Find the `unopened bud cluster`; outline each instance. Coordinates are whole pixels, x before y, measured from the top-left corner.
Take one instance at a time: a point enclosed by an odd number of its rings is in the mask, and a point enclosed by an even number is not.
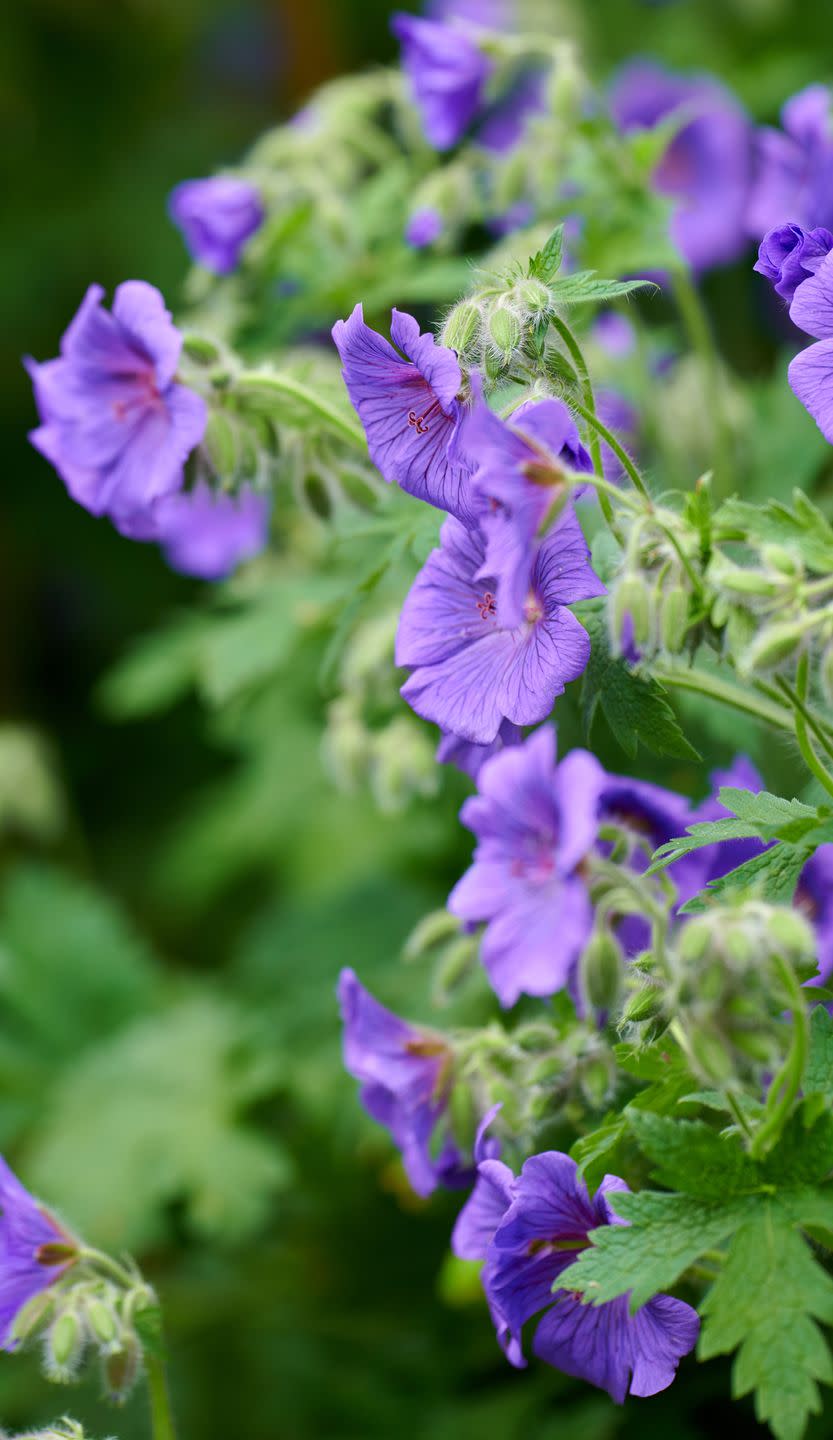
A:
[[[829,684],[833,643],[833,592],[828,580],[813,580],[807,573],[799,552],[788,545],[767,543],[755,549],[751,563],[741,565],[720,551],[715,554],[708,569],[708,580],[714,595],[711,620],[715,628],[724,630],[726,648],[742,674],[750,675],[793,669],[801,653],[812,651],[820,656],[822,668]]]
[[[433,742],[423,726],[399,709],[392,652],[398,615],[391,613],[378,616],[358,626],[345,650],[339,673],[340,693],[329,705],[322,749],[327,769],[337,786],[349,794],[367,786],[380,810],[387,814],[399,811],[415,796],[430,798],[438,792],[441,774],[435,762]]]
[[[699,540],[696,533],[679,514],[666,509],[658,509],[638,515],[632,522],[626,536],[622,565],[609,586],[608,613],[611,649],[633,662],[663,654],[673,656],[695,645],[701,633],[694,581],[699,582],[698,564]]]
[[[622,1012],[622,1028],[644,1041],[658,1037],[669,1025],[685,1047],[691,1064],[705,1084],[727,1089],[749,1086],[758,1093],[764,1076],[776,1069],[788,1046],[790,1026],[784,1015],[794,1004],[793,986],[810,978],[816,971],[816,943],[811,927],[797,911],[751,899],[714,908],[686,921],[672,939],[661,966],[649,955],[636,967],[634,988]]]

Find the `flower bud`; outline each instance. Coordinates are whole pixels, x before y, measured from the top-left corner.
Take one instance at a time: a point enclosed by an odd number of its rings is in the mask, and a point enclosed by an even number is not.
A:
[[[141,1351],[138,1343],[133,1336],[125,1336],[120,1347],[104,1354],[102,1358],[102,1376],[105,1393],[108,1399],[115,1403],[121,1403],[131,1391],[139,1374]]]
[[[523,311],[531,318],[537,319],[548,314],[552,308],[552,295],[548,287],[540,280],[533,278],[524,278],[513,288],[513,293]]]
[[[581,988],[593,1010],[608,1011],[615,1005],[621,990],[624,968],[624,958],[620,946],[609,930],[605,928],[597,928],[593,933],[581,956],[579,967]]]
[[[521,342],[522,334],[522,328],[520,320],[515,312],[505,305],[500,305],[492,311],[489,320],[489,333],[499,354],[503,357],[504,363],[508,361]]]
[[[110,1346],[116,1338],[119,1332],[118,1322],[112,1307],[99,1297],[92,1296],[85,1302],[85,1315],[92,1336],[95,1341],[104,1346]]]
[[[36,1333],[42,1323],[50,1314],[54,1305],[54,1295],[47,1290],[43,1290],[30,1298],[17,1313],[12,1326],[11,1335],[13,1340],[20,1343],[24,1342]]]
[[[617,643],[622,634],[626,616],[630,616],[633,640],[638,649],[647,645],[651,634],[651,616],[649,591],[644,582],[637,574],[624,576],[616,586],[613,599],[614,636]]]
[[[191,360],[198,364],[207,365],[216,363],[220,358],[220,352],[215,343],[203,336],[192,334],[183,336],[183,353]]]
[[[760,670],[775,669],[796,657],[804,639],[805,628],[800,622],[780,622],[766,627],[760,631],[741,657],[739,664],[742,671],[748,673]]]
[[[767,543],[761,547],[761,556],[766,565],[784,575],[790,577],[798,577],[802,572],[802,567],[800,561],[794,552],[782,545],[771,543]]]
[[[471,301],[461,301],[451,310],[446,318],[441,334],[441,344],[453,349],[460,355],[465,356],[474,345],[479,333],[481,322],[481,314],[479,308]]]
[[[234,476],[238,462],[238,442],[235,428],[226,414],[221,411],[215,410],[209,414],[203,444],[213,470],[221,479],[230,479]]]
[[[50,1379],[59,1383],[66,1383],[73,1379],[81,1359],[85,1343],[85,1332],[79,1316],[73,1309],[65,1309],[57,1315],[46,1336],[46,1368]]]
[[[440,909],[425,916],[415,927],[408,938],[403,951],[406,958],[414,959],[460,933],[460,920],[445,909]]]
[[[800,914],[793,910],[779,908],[773,910],[769,920],[769,935],[776,945],[782,948],[785,957],[794,960],[815,959],[816,941],[812,928]]]
[[[671,654],[676,654],[683,648],[689,615],[689,592],[681,585],[674,585],[662,597],[659,610],[661,646]]]
[[[663,1007],[663,993],[658,987],[649,985],[641,988],[632,994],[626,1002],[622,1014],[622,1022],[631,1023],[637,1023],[653,1018],[659,1014]]]

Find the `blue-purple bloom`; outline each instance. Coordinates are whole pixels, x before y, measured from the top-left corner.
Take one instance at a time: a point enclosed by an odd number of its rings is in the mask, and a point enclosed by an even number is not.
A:
[[[417,1193],[427,1197],[439,1184],[456,1189],[471,1183],[472,1175],[444,1124],[453,1075],[453,1054],[444,1037],[432,1031],[412,1026],[385,1008],[362,986],[352,969],[342,969],[337,991],[344,1024],[343,1047],[345,1069],[362,1083],[361,1101],[370,1116],[389,1130],[400,1151],[409,1181]]]
[[[732,261],[744,248],[750,160],[750,127],[745,113],[730,92],[710,75],[690,76],[675,74],[652,62],[635,61],[618,72],[610,99],[613,118],[622,131],[652,127],[679,111],[687,118],[667,148],[653,178],[658,190],[676,201],[671,223],[671,236],[694,269],[700,271]]]
[[[798,285],[790,307],[790,316],[794,323],[808,334],[816,338],[817,342],[799,353],[790,363],[788,377],[791,388],[813,418],[828,442],[833,443],[833,252],[823,257],[817,270]]]
[[[478,836],[473,863],[449,896],[449,909],[468,923],[486,923],[480,957],[502,1006],[512,1006],[522,994],[549,996],[568,985],[592,930],[593,909],[579,868],[597,838],[600,805],[606,777],[596,758],[584,750],[574,750],[555,768],[555,730],[545,725],[521,745],[503,750],[483,765],[478,776],[478,794],[464,801],[460,820]]]
[[[442,235],[444,227],[443,217],[437,209],[426,206],[415,211],[408,220],[405,233],[405,237],[407,244],[416,249],[424,248],[430,246]]]
[[[580,438],[572,414],[564,402],[553,398],[525,402],[504,422],[479,397],[463,421],[459,442],[472,468],[470,483],[473,505],[485,546],[484,560],[476,579],[490,578],[494,581],[502,626],[511,629],[522,624],[536,561],[535,538],[556,498],[568,499],[565,470],[592,473],[593,463]]]
[[[397,13],[392,17],[391,28],[402,45],[402,65],[409,79],[426,138],[435,149],[442,151],[452,148],[462,137],[482,108],[486,83],[494,65],[478,46],[476,28],[454,18],[448,22]]]
[[[9,1351],[18,1347],[13,1328],[15,1319],[26,1304],[60,1278],[73,1259],[76,1242],[28,1192],[0,1156],[0,1348]]]
[[[266,215],[258,189],[247,181],[229,176],[215,177],[184,181],[174,188],[169,198],[169,214],[183,234],[190,254],[194,260],[216,274],[224,275],[236,269],[245,243],[261,226]]]
[[[156,508],[154,539],[159,541],[169,566],[180,573],[211,581],[223,579],[241,563],[259,553],[267,543],[271,506],[267,496],[245,487],[236,495],[214,491],[205,481],[199,483],[189,492],[183,492],[159,502]]]
[[[781,113],[783,131],[765,126],[756,132],[754,179],[747,212],[747,226],[750,234],[758,239],[774,228],[792,222],[807,230],[817,227],[833,228],[833,123],[830,88],[814,83],[786,101]]]
[[[338,321],[333,328],[333,338],[341,358],[346,389],[365,429],[371,458],[387,482],[395,482],[407,492],[454,515],[467,524],[474,520],[468,497],[468,470],[456,454],[457,431],[464,411],[458,396],[463,380],[455,351],[436,343],[432,333],[421,334],[417,323],[411,316],[393,309],[390,334],[398,350],[364,322],[362,306],[358,304],[347,321]]]
[[[204,399],[175,380],[182,342],[159,291],[144,282],[130,281],[117,287],[111,314],[102,307],[103,289],[97,285],[90,286],[78,312],[62,338],[60,357],[44,363],[27,362],[42,424],[29,435],[34,446],[53,464],[72,497],[95,515],[107,514],[118,524],[145,510],[156,500],[182,488],[184,462],[203,436],[207,419]]]
[[[789,303],[793,300],[797,287],[818,270],[823,260],[833,247],[833,233],[822,226],[806,232],[799,224],[787,223],[767,232],[759,247],[758,259],[753,268],[770,280],[776,292]]]
[[[478,1165],[478,1182],[459,1216],[452,1235],[452,1251],[461,1258],[485,1260],[481,1278],[498,1338],[511,1364],[525,1366],[521,1340],[522,1327],[533,1316],[544,1310],[533,1344],[534,1354],[558,1369],[606,1390],[618,1404],[629,1394],[650,1397],[672,1384],[680,1359],[694,1348],[700,1329],[697,1313],[684,1302],[660,1293],[632,1316],[627,1295],[596,1307],[574,1292],[552,1287],[588,1244],[590,1232],[601,1226],[623,1223],[610,1199],[629,1188],[619,1177],[606,1175],[592,1200],[572,1158],[555,1150],[529,1157],[517,1178],[502,1161],[487,1158]]]
[[[520,744],[523,738],[521,729],[509,721],[504,720],[494,741],[488,745],[469,742],[452,733],[444,734],[439,743],[436,754],[436,761],[441,764],[451,764],[476,781],[483,763],[508,746]]]
[[[637,341],[636,331],[632,323],[626,316],[615,310],[604,310],[599,313],[592,326],[592,337],[608,355],[615,359],[626,358],[635,352]]]
[[[548,716],[557,695],[585,669],[590,653],[590,641],[583,627],[566,606],[605,592],[590,566],[587,546],[574,513],[568,507],[536,551],[521,624],[510,628],[502,623],[496,580],[484,574],[485,544],[480,532],[468,530],[451,516],[443,523],[439,548],[432,551],[408,594],[401,615],[396,639],[395,664],[413,669],[401,692],[416,713],[465,740],[484,745],[493,743],[505,719],[517,725],[534,725]]]

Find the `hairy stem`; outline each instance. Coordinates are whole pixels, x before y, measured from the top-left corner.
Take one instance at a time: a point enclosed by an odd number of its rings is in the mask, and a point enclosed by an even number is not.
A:
[[[764,1116],[754,1136],[750,1149],[752,1156],[758,1158],[779,1138],[794,1101],[800,1090],[809,1047],[809,1022],[805,996],[794,970],[782,957],[775,955],[774,960],[789,998],[792,1018],[792,1036],[790,1049],[784,1063],[773,1080],[769,1090]]]
[[[158,1355],[149,1355],[146,1360],[146,1374],[151,1413],[152,1433],[152,1440],[176,1440],[176,1437],[164,1364]]]
[[[585,419],[595,432],[608,444],[622,464],[632,482],[648,508],[653,509],[651,497],[644,480],[632,459],[613,433],[598,417],[595,412],[574,399],[571,404]]]
[[[661,684],[697,693],[718,701],[788,733],[794,733],[794,721],[791,712],[785,707],[776,704],[750,690],[693,668],[676,668],[657,666],[651,668],[651,675]]]
[[[243,389],[258,390],[283,395],[299,401],[326,421],[330,428],[364,451],[368,450],[364,430],[313,390],[308,389],[295,379],[285,374],[254,371],[245,371],[236,377],[236,387]]]

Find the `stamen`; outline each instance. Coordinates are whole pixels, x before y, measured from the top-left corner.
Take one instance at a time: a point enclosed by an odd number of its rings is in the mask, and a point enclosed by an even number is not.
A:
[[[417,434],[422,434],[427,432],[430,427],[424,422],[440,407],[440,403],[438,399],[434,399],[431,405],[421,415],[417,416],[416,412],[412,410],[408,412],[408,425],[414,428]]]
[[[490,618],[496,614],[496,609],[495,598],[491,591],[484,592],[483,598],[477,602],[477,608],[483,620]]]

